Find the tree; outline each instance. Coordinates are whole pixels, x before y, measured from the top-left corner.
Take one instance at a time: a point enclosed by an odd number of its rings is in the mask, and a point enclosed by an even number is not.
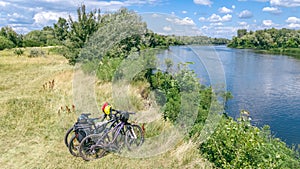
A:
[[[70,15],[69,17],[70,33],[68,34],[69,36],[68,37],[74,44],[75,42],[75,46],[81,48],[87,40],[91,34],[95,32],[98,28],[99,22],[101,18],[100,11],[100,9],[91,11],[92,12],[86,13],[86,9],[85,5],[83,5],[77,9],[78,21],[74,21]]]
[[[92,12],[86,13],[86,10],[85,5],[83,5],[77,9],[78,21],[74,21],[70,15],[69,18],[69,27],[70,31],[69,31],[65,45],[67,50],[64,56],[68,59],[70,64],[75,64],[76,60],[77,60],[80,49],[84,46],[85,43],[92,34],[98,29],[101,17],[100,13],[100,9],[91,11]],[[63,28],[64,30],[66,25],[67,24],[63,23],[64,21],[65,20],[61,20],[61,24],[65,25]]]
[[[6,38],[12,42],[13,42],[15,48],[15,46],[21,47],[22,45],[22,36],[16,33],[11,27],[7,26],[3,27],[2,27],[0,31],[0,36],[6,37]]]
[[[0,50],[2,50],[8,48],[9,49],[14,47],[14,43],[5,37],[4,36],[0,36]]]
[[[237,35],[239,39],[240,38],[247,34],[247,30],[245,29],[240,29],[237,31]]]
[[[66,40],[68,35],[69,24],[65,18],[62,18],[60,16],[56,24],[54,24],[54,35],[57,40],[61,41],[61,42]]]
[[[43,33],[42,31],[38,30],[34,30],[28,33],[24,36],[24,40],[23,42],[25,47],[36,47],[43,46],[45,45],[47,41],[46,37]]]
[[[54,46],[60,44],[60,43],[58,39],[57,40],[55,36],[54,29],[52,27],[48,26],[47,26],[42,29],[42,33],[41,36],[47,40],[43,42],[46,44],[44,45],[50,46]]]

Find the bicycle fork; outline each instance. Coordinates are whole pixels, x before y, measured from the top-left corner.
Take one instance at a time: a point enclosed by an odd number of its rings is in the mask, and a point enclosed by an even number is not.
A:
[[[130,127],[130,130],[132,134],[134,139],[137,139],[137,137],[133,129],[133,127]]]

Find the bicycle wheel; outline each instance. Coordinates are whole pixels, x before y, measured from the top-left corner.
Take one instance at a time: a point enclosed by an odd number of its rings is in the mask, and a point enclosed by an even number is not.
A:
[[[144,134],[142,128],[138,125],[137,125],[134,124],[129,126],[126,132],[125,139],[125,143],[128,149],[128,150],[132,150],[137,148],[141,146],[144,142]]]
[[[80,142],[78,141],[75,135],[73,135],[69,143],[69,151],[73,156],[78,157],[80,156],[79,151]]]
[[[106,151],[103,149],[103,145],[102,145],[101,141],[98,140],[101,139],[101,135],[99,134],[93,134],[84,138],[81,142],[79,148],[79,153],[82,158],[87,161],[88,161],[100,158],[104,156]],[[99,141],[99,144],[96,143]]]
[[[69,143],[71,139],[70,133],[73,131],[73,127],[72,127],[68,129],[65,135],[64,140],[66,147],[69,147]]]

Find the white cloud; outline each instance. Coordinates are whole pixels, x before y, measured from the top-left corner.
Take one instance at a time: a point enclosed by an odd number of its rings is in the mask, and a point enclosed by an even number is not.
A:
[[[209,25],[214,26],[223,26],[223,23],[219,22],[217,23],[212,23]]]
[[[263,20],[262,24],[263,22],[263,26],[269,27],[274,26],[276,26],[276,24],[274,24],[272,20]]]
[[[23,15],[21,15],[17,13],[12,13],[14,14],[7,14],[7,16],[9,19],[7,20],[11,23],[15,23],[13,24],[18,23],[19,23],[23,21],[23,22],[28,19]]]
[[[232,17],[232,15],[228,14],[227,14],[223,16],[222,19],[223,22],[231,21]]]
[[[182,19],[177,18],[171,19],[173,18],[166,18],[167,21],[180,25],[196,25],[192,19],[188,17],[186,17]]]
[[[187,11],[183,10],[182,12],[183,14],[187,14]]]
[[[241,27],[232,26],[228,26],[220,25],[224,23],[210,23],[209,25],[205,25],[200,28],[204,35],[212,37],[221,37],[230,38],[236,34],[237,29],[240,29]]]
[[[203,5],[210,6],[212,5],[212,1],[208,0],[194,0],[194,3],[199,5]]]
[[[278,14],[282,12],[281,10],[276,7],[264,7],[262,10],[262,11],[267,12],[273,13],[274,14]]]
[[[19,18],[26,18],[24,16],[17,13],[12,13],[14,14],[7,14],[8,17]]]
[[[205,30],[209,29],[209,27],[204,25],[204,26],[201,27],[201,29]]]
[[[222,18],[218,15],[216,14],[212,14],[207,20],[210,22],[220,22]]]
[[[0,6],[5,7],[10,4],[10,3],[2,1],[0,1]]]
[[[245,26],[249,24],[246,22],[239,22],[237,23],[241,26]]]
[[[155,18],[159,17],[159,15],[155,13],[151,15],[153,16],[151,17]]]
[[[206,18],[204,17],[200,17],[198,20],[202,22],[206,21]]]
[[[237,7],[234,5],[232,5],[232,9],[235,9]]]
[[[190,18],[188,17],[183,18],[185,19],[180,19],[176,18],[175,20],[175,24],[176,23],[180,25],[195,25],[194,21]]]
[[[168,26],[166,26],[162,28],[164,29],[162,30],[167,31],[172,31],[172,28]]]
[[[231,21],[232,17],[232,15],[228,14],[227,14],[222,17],[216,14],[212,14],[208,19],[207,17],[207,21],[212,22],[226,22]]]
[[[26,27],[22,27],[24,26],[21,24],[9,24],[9,26],[13,28],[14,31],[21,33],[27,33],[31,31]]]
[[[40,1],[51,2],[61,2],[63,0],[42,0]]]
[[[35,24],[45,25],[50,23],[49,22],[57,21],[59,17],[67,18],[69,14],[65,12],[53,12],[49,11],[51,12],[40,12],[35,14],[33,18],[35,20]]]
[[[288,23],[295,23],[293,24],[297,23],[300,23],[300,18],[294,17],[290,17],[285,21]]]
[[[257,0],[255,1],[262,2],[268,2],[270,0]]]
[[[243,19],[247,19],[252,17],[253,15],[249,10],[246,10],[242,11],[239,15],[238,14],[239,18]]]
[[[108,11],[108,12],[115,11],[121,8],[122,7],[127,7],[137,5],[155,4],[160,2],[160,0],[132,0],[118,1],[114,0],[108,1],[90,0],[87,1],[84,1],[84,2],[86,6],[87,7],[92,9],[96,8],[100,8],[103,12]],[[56,0],[49,0],[52,1],[58,1]],[[73,2],[74,3],[73,1],[69,1],[69,2]],[[81,2],[80,0],[79,2]]]
[[[223,8],[219,8],[218,11],[221,13],[226,13],[224,14],[231,13],[232,13],[232,10],[225,7],[221,7]]]
[[[300,24],[294,23],[290,23],[288,26],[288,27],[293,29],[298,28],[300,28]]]
[[[130,2],[129,4],[128,1],[123,2],[119,1],[86,1],[85,4],[88,7],[96,7],[102,9],[100,10],[109,11],[115,11],[122,7],[125,7],[130,6]],[[137,3],[139,3],[138,0]]]
[[[290,7],[299,7],[300,5],[300,0],[270,0],[270,4],[273,6],[277,6]]]

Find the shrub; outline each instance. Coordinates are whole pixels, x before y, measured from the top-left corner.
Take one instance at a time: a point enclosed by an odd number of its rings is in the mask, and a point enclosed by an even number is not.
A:
[[[249,125],[249,121],[241,121],[235,122],[232,118],[228,118],[224,117],[215,132],[205,143],[201,144],[200,149],[201,153],[218,167],[223,168],[300,168],[300,163],[297,152],[287,147],[285,143],[276,138],[273,138],[270,133],[271,133],[268,126],[266,126],[262,129]]]
[[[14,50],[14,54],[17,54],[15,55],[20,56],[24,54],[24,50],[19,48],[18,48]]]
[[[30,51],[29,57],[37,57],[44,56],[45,55],[44,51],[38,48],[32,48]]]

